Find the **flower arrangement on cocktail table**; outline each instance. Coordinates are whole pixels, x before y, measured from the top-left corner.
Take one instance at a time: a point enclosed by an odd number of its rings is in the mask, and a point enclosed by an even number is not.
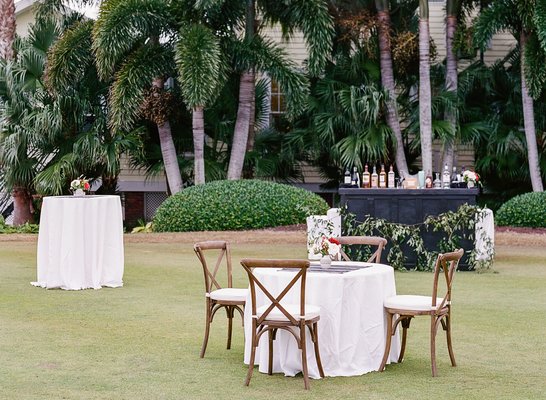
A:
[[[337,239],[333,238],[329,238],[323,235],[320,240],[315,243],[314,250],[314,254],[320,254],[324,257],[328,257],[332,260],[337,260],[340,253],[341,247],[340,243]]]
[[[73,192],[75,196],[83,196],[85,195],[88,190],[89,192],[90,186],[89,181],[82,174],[80,177],[72,181],[70,185],[70,188]]]
[[[467,187],[472,188],[472,187],[481,185],[479,174],[474,171],[466,170],[463,174],[462,179],[463,177],[463,181],[467,183]]]

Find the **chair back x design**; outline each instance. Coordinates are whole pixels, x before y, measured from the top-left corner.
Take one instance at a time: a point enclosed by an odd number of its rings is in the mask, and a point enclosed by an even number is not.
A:
[[[305,334],[308,327],[314,347],[316,360],[320,375],[324,377],[318,346],[318,322],[320,318],[320,309],[315,306],[305,304],[306,274],[310,263],[306,260],[282,260],[244,259],[240,262],[248,275],[250,286],[250,296],[252,304],[252,341],[251,354],[247,376],[245,383],[248,387],[253,372],[256,349],[263,334],[268,331],[269,339],[269,374],[272,375],[273,351],[273,342],[279,329],[287,331],[295,338],[302,353],[302,366],[305,388],[309,390],[309,381],[307,363],[307,354]],[[255,268],[281,269],[294,270],[295,275],[278,295],[274,295],[254,273]],[[299,281],[298,304],[291,304],[282,301],[292,288],[297,289]],[[258,290],[262,292],[270,303],[260,307],[257,306],[257,296]]]
[[[434,278],[432,292],[432,296],[408,295],[398,295],[387,298],[384,303],[387,319],[387,329],[385,350],[379,371],[384,369],[389,357],[392,336],[396,334],[398,324],[402,325],[402,342],[398,362],[402,362],[406,346],[407,334],[412,318],[425,314],[431,318],[430,339],[431,359],[432,377],[437,376],[436,355],[435,346],[437,331],[440,325],[446,333],[447,345],[452,366],[456,366],[451,337],[451,306],[452,284],[455,272],[464,253],[463,248],[456,251],[438,255],[434,269]],[[445,291],[442,297],[438,297],[441,277],[445,280]]]
[[[375,263],[381,263],[381,255],[383,250],[387,244],[387,240],[383,238],[374,236],[344,236],[337,238],[341,245],[364,245],[368,246],[377,247],[370,257],[366,262]],[[344,261],[351,261],[348,255],[341,249],[341,255]]]
[[[210,330],[210,326],[217,311],[222,308],[225,308],[228,320],[228,334],[227,349],[231,348],[232,325],[235,309],[239,312],[243,319],[243,310],[248,292],[247,289],[237,289],[232,287],[232,268],[230,248],[228,241],[219,240],[199,242],[194,244],[194,250],[202,266],[204,275],[206,304],[206,320],[205,335],[200,355],[203,359],[206,349]],[[219,278],[222,264],[224,260],[227,268],[227,287],[222,287]],[[207,259],[206,254],[213,254],[212,259],[216,258],[214,265],[209,266]]]

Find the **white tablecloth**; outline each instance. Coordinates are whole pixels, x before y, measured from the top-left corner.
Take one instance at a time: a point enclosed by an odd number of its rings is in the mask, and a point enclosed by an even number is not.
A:
[[[384,353],[386,329],[386,317],[383,306],[384,299],[397,294],[393,268],[387,265],[352,262],[334,262],[333,265],[371,265],[371,267],[345,273],[307,272],[306,303],[321,306],[321,316],[318,325],[319,348],[325,376],[355,376],[378,370]],[[294,376],[301,371],[301,352],[298,348],[295,340],[289,333],[279,330],[274,345],[274,357],[273,368],[274,372],[282,372],[287,376]],[[294,275],[291,271],[256,269],[255,273],[273,295],[278,295]],[[267,335],[263,335],[256,353],[256,361],[260,372],[267,372],[268,364],[268,344]],[[249,297],[245,311],[245,363],[249,364],[251,344],[251,306]],[[307,349],[309,376],[313,378],[319,378],[312,343],[307,330]],[[400,340],[397,332],[392,343],[389,361],[396,362],[400,349]],[[299,285],[295,285],[280,303],[296,303],[299,296]],[[257,299],[258,306],[270,303],[258,288]]]
[[[68,196],[44,197],[41,213],[37,255],[37,282],[32,282],[33,285],[48,288],[60,288],[70,290],[77,290],[89,288],[99,289],[103,286],[118,287],[123,286],[124,259],[122,213],[119,196],[88,196],[82,197]]]

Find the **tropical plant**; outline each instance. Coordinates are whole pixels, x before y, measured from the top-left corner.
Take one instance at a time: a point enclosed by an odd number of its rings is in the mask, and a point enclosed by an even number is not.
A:
[[[540,228],[546,228],[546,193],[542,192],[534,192],[520,195],[509,200],[500,207],[496,214],[496,223],[500,226],[514,226]]]
[[[15,4],[15,0],[0,0],[0,60],[8,61],[13,59],[15,55],[14,49],[14,45],[16,29]]]
[[[45,62],[45,54],[60,32],[57,26],[52,23],[46,23],[31,28],[27,39],[18,41],[16,59],[0,63],[0,87],[1,107],[0,130],[1,134],[0,153],[0,162],[4,187],[11,192],[14,199],[14,225],[20,225],[32,220],[32,195],[35,191],[34,182],[37,173],[42,170],[48,161],[49,154],[43,152],[39,142],[43,139],[37,134],[32,121],[36,107],[50,103],[49,97],[43,89],[43,73]]]
[[[101,3],[98,18],[93,27],[93,47],[99,77],[106,82],[113,77],[110,92],[110,125],[113,130],[131,131],[138,119],[143,115],[157,126],[165,170],[170,191],[177,194],[183,187],[176,149],[174,143],[169,119],[173,100],[172,94],[165,90],[165,78],[174,75],[174,55],[172,40],[177,29],[167,3],[159,0],[106,0]]]
[[[154,230],[158,232],[167,231],[239,230],[246,229],[254,229],[304,223],[308,215],[325,214],[329,206],[321,197],[305,190],[282,184],[258,180],[247,180],[227,181],[217,181],[191,187],[169,198],[159,207],[153,220]]]
[[[430,77],[430,38],[429,15],[429,9],[428,0],[420,0],[419,3],[419,119],[422,167],[423,171],[432,171],[432,104],[432,95]]]
[[[308,46],[309,54],[308,70],[315,76],[320,73],[330,52],[333,29],[332,21],[328,11],[327,2],[323,0],[293,1],[282,2],[263,0],[245,0],[244,7],[240,7],[241,2],[231,2],[227,0],[202,0],[196,3],[199,8],[207,12],[229,5],[231,10],[238,16],[236,26],[232,27],[233,32],[242,27],[240,37],[232,36],[226,41],[227,51],[231,58],[233,69],[240,74],[238,110],[231,147],[227,179],[241,179],[250,131],[253,136],[255,121],[255,77],[258,72],[266,73],[278,82],[287,99],[287,109],[290,114],[296,115],[302,111],[306,101],[306,80],[303,74],[297,71],[296,65],[289,60],[281,48],[262,36],[261,28],[266,25],[281,24],[286,39],[290,37],[296,28],[301,30]]]
[[[533,191],[543,191],[543,184],[539,162],[539,156],[537,144],[537,134],[535,120],[534,100],[542,94],[546,80],[546,22],[546,9],[534,0],[500,0],[490,3],[479,15],[475,24],[475,43],[484,49],[486,44],[493,34],[501,30],[509,30],[518,42],[520,51],[521,99],[523,106],[523,123],[525,134],[529,170]]]

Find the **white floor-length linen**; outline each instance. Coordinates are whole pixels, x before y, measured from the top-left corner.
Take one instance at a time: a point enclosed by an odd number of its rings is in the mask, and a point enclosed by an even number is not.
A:
[[[111,287],[123,287],[124,258],[122,212],[119,196],[58,196],[44,198],[41,212],[37,256],[37,282],[32,282],[33,285],[48,288],[59,288],[69,290],[77,290],[89,288],[98,289],[104,286]]]
[[[394,274],[393,268],[387,265],[351,262],[334,262],[333,265],[371,265],[371,267],[345,273],[307,272],[306,303],[320,307],[320,320],[318,324],[319,347],[325,376],[355,376],[378,370],[381,363],[385,345],[386,325],[386,316],[383,306],[383,300],[396,294]],[[294,376],[301,371],[301,352],[298,348],[295,340],[289,333],[279,330],[274,345],[273,372],[282,372],[287,376]],[[256,269],[255,274],[274,295],[278,295],[295,274],[289,271]],[[250,360],[252,318],[251,313],[251,302],[249,296],[245,310],[245,348],[244,361],[247,365]],[[263,335],[256,353],[256,361],[260,372],[267,372],[268,364],[268,344],[267,335]],[[307,331],[307,352],[309,376],[313,378],[319,378],[312,342]],[[400,350],[400,340],[397,332],[392,342],[389,361],[397,361]],[[299,285],[295,285],[280,303],[296,303],[299,295]],[[261,291],[257,289],[257,305],[270,304]]]

